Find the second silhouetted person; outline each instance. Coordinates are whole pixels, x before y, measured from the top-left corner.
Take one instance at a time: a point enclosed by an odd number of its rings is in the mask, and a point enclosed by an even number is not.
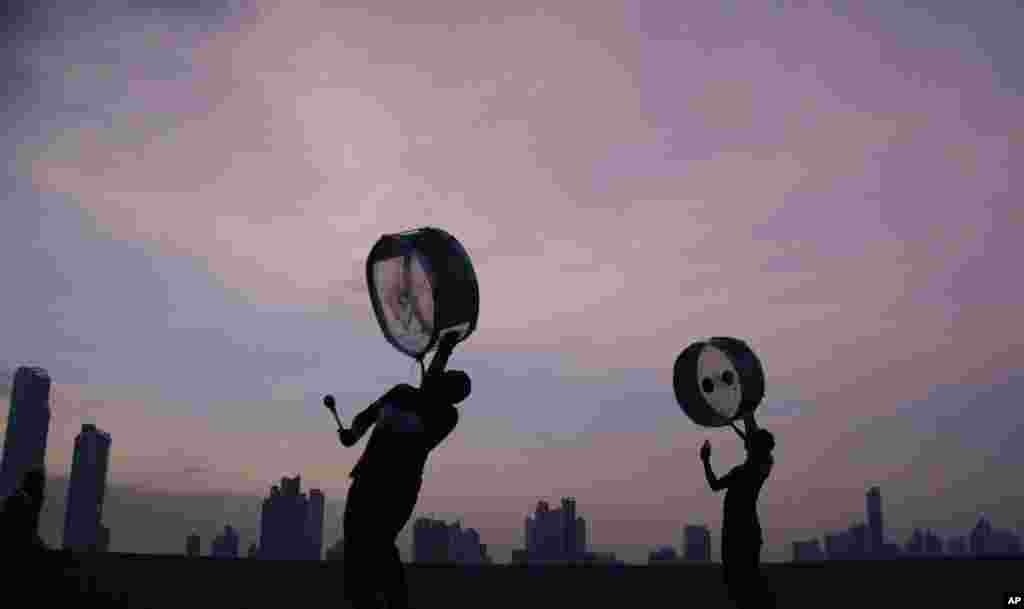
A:
[[[701,449],[700,454],[708,484],[713,491],[727,489],[725,501],[722,534],[722,559],[725,581],[730,596],[739,609],[750,607],[771,608],[775,605],[774,596],[760,576],[759,567],[763,536],[757,512],[758,496],[774,465],[772,451],[775,446],[774,436],[768,431],[758,428],[752,414],[744,418],[746,434],[740,434],[743,439],[747,455],[746,460],[720,479],[715,476],[710,464],[711,446],[706,440]]]

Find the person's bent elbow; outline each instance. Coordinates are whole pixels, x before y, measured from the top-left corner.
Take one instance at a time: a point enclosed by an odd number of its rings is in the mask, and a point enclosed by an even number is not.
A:
[[[342,445],[347,448],[352,446],[356,443],[357,439],[354,433],[350,430],[339,430],[339,438]]]

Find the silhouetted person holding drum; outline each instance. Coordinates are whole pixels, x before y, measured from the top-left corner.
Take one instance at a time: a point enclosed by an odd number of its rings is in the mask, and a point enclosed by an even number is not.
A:
[[[344,593],[355,609],[377,607],[377,592],[387,591],[393,607],[405,609],[408,605],[408,591],[396,538],[413,513],[422,484],[422,475],[428,456],[456,427],[459,415],[455,405],[466,399],[472,390],[469,376],[463,371],[444,371],[457,340],[455,333],[445,334],[419,389],[406,384],[397,385],[354,418],[351,429],[339,428],[339,439],[345,447],[353,446],[372,425],[374,430],[362,455],[353,470],[344,515]]]
[[[772,451],[775,446],[774,436],[766,430],[758,428],[753,416],[749,414],[744,419],[746,435],[734,428],[744,441],[744,445],[747,453],[746,460],[721,478],[716,477],[710,464],[711,446],[706,440],[699,451],[708,484],[713,491],[726,490],[722,536],[722,558],[725,580],[730,597],[740,609],[751,607],[774,607],[774,596],[761,580],[759,566],[763,537],[757,511],[758,496],[773,467]]]

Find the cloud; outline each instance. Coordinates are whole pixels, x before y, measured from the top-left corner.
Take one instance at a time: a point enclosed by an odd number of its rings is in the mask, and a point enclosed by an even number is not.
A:
[[[1007,172],[996,163],[1006,141],[977,134],[971,123],[986,107],[1001,108],[999,96],[974,88],[970,117],[959,114],[953,92],[907,79],[897,63],[865,64],[851,73],[888,84],[839,97],[822,69],[851,62],[848,55],[821,53],[813,69],[791,69],[786,25],[775,19],[760,43],[700,50],[703,39],[669,41],[648,49],[599,9],[576,26],[561,16],[521,14],[449,25],[456,13],[383,18],[376,13],[299,4],[238,14],[233,27],[177,42],[190,68],[177,77],[123,80],[130,110],[101,125],[71,124],[61,140],[41,151],[31,170],[40,188],[68,193],[116,238],[149,242],[163,252],[199,257],[225,285],[263,303],[297,303],[327,309],[372,331],[373,323],[362,285],[364,256],[379,234],[425,224],[441,224],[462,240],[473,256],[481,282],[482,314],[474,346],[509,349],[542,348],[571,352],[578,367],[661,366],[685,343],[709,333],[736,333],[765,346],[782,379],[795,380],[800,369],[815,365],[820,374],[801,381],[821,391],[875,360],[895,338],[947,373],[960,356],[941,355],[956,322],[948,306],[921,307],[953,270],[982,253],[997,221],[988,208],[950,205],[922,217],[905,206],[911,199],[943,200],[947,193],[981,200],[1005,186]],[[804,13],[806,29],[833,34],[848,48],[868,52],[873,41],[836,16]],[[954,66],[957,76],[978,84],[992,76],[963,63]],[[171,53],[125,43],[149,62]],[[726,17],[699,14],[717,27],[705,35],[720,35]],[[939,186],[923,174],[953,176],[957,185]],[[870,290],[847,278],[871,274]],[[664,99],[679,105],[670,116],[660,111]],[[962,349],[982,349],[967,333]],[[524,208],[544,209],[543,216],[521,213]],[[668,77],[682,68],[685,81]]]
[[[918,16],[751,7],[740,16],[719,8],[566,3],[557,8],[454,2],[423,8],[395,2],[361,10],[297,2],[278,7],[257,2],[213,28],[170,28],[149,17],[122,16],[37,44],[22,55],[47,90],[35,112],[52,118],[19,144],[16,168],[52,201],[66,200],[88,216],[87,238],[110,237],[108,258],[76,248],[51,286],[26,285],[16,318],[38,316],[38,302],[50,302],[45,322],[13,324],[7,334],[26,349],[58,352],[67,380],[86,360],[74,381],[108,386],[81,389],[77,405],[114,429],[121,477],[188,489],[189,454],[210,455],[217,465],[203,483],[245,490],[281,473],[307,468],[315,479],[343,478],[336,445],[312,419],[327,423],[315,387],[345,387],[345,400],[358,405],[395,378],[369,371],[399,368],[375,327],[363,286],[364,258],[379,234],[425,224],[444,226],[465,243],[477,267],[483,297],[479,330],[457,355],[482,380],[465,424],[482,435],[450,444],[437,490],[453,494],[467,480],[488,484],[498,463],[532,485],[571,486],[592,466],[615,497],[638,497],[676,475],[674,463],[692,459],[703,431],[672,432],[671,364],[685,344],[720,333],[747,339],[764,360],[772,400],[764,406],[792,469],[773,509],[783,510],[782,492],[814,502],[836,519],[861,497],[827,489],[828,481],[888,476],[913,460],[927,411],[896,425],[901,405],[925,399],[936,382],[981,387],[1005,377],[1019,358],[1021,287],[1012,281],[1021,225],[1019,198],[1020,101],[983,51],[965,44],[967,25],[953,32]],[[81,243],[81,227],[56,229],[51,206],[37,240],[12,234],[13,253],[44,242],[58,260],[61,241]],[[149,355],[105,367],[86,356],[102,342],[118,353]],[[114,261],[141,246],[152,284]],[[932,463],[916,462],[929,479],[956,454],[931,446]],[[109,306],[126,285],[138,287],[132,308]],[[185,280],[198,268],[213,278],[221,292]],[[113,273],[88,272],[67,262],[77,256]],[[511,483],[500,492],[520,496],[536,491]],[[524,439],[537,428],[551,434],[549,443]],[[77,422],[59,436],[65,457]],[[121,375],[160,391],[121,386]],[[869,456],[867,465],[853,465],[848,454]],[[188,447],[185,456],[166,453],[175,444]]]

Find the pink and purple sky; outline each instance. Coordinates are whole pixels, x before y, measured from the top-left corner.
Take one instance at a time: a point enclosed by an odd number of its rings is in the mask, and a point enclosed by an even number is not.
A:
[[[85,421],[113,434],[110,484],[152,493],[260,496],[281,476],[295,473],[340,501],[359,450],[340,448],[319,397],[331,391],[348,417],[395,383],[414,380],[410,362],[382,339],[365,292],[363,263],[379,235],[424,225],[442,226],[461,240],[474,259],[483,299],[478,330],[451,360],[475,379],[457,432],[432,456],[418,512],[464,518],[501,561],[522,544],[522,521],[538,500],[573,495],[590,523],[591,545],[636,561],[657,545],[678,544],[683,523],[708,523],[718,541],[722,497],[707,490],[696,452],[707,437],[721,472],[742,458],[732,431],[699,429],[681,414],[671,392],[671,364],[687,343],[721,334],[745,338],[764,360],[769,385],[760,421],[778,437],[777,467],[760,500],[768,560],[789,559],[789,543],[863,520],[865,488],[881,485],[890,539],[902,543],[915,525],[962,535],[983,511],[1000,527],[1024,528],[1024,495],[1005,481],[1020,473],[1024,390],[1024,285],[1019,281],[1024,93],[1020,40],[1011,24],[1024,20],[1015,3],[821,3],[576,1],[557,3],[376,0],[370,8],[306,1],[236,3],[213,10],[128,7],[123,1],[78,14],[40,10],[15,40],[21,88],[10,94],[1,153],[9,166],[0,231],[0,270],[4,278],[0,362],[45,366],[54,378],[48,468],[66,477],[74,435]],[[116,551],[181,552],[183,541],[158,540],[143,523],[110,522]]]

